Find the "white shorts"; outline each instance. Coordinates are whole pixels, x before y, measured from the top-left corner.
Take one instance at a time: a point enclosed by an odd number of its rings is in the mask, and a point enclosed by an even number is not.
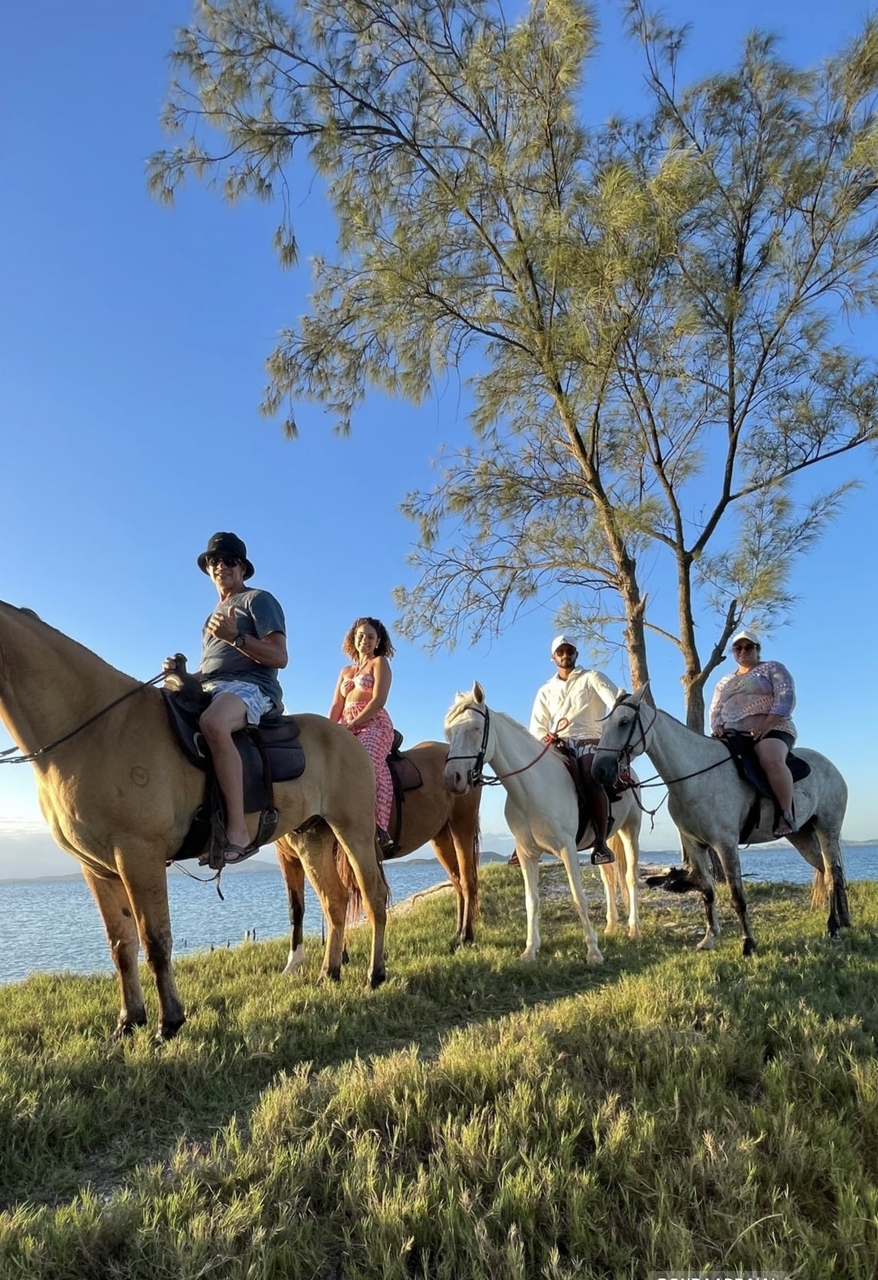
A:
[[[247,711],[247,724],[257,725],[265,714],[272,709],[274,705],[271,700],[259,687],[251,683],[239,680],[220,680],[204,681],[202,687],[213,696],[228,693],[235,695],[245,704]]]

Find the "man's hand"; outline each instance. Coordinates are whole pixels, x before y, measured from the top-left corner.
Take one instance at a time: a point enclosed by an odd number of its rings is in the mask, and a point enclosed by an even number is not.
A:
[[[217,610],[208,620],[207,628],[214,637],[232,645],[238,634],[238,624],[236,614],[221,610]]]

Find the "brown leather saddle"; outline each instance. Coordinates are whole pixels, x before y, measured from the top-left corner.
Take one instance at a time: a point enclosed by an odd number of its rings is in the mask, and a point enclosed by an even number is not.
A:
[[[424,784],[420,771],[407,754],[401,751],[403,736],[400,731],[395,730],[391,751],[387,757],[387,762],[393,786],[393,803],[391,811],[389,830],[393,840],[393,848],[383,853],[383,861],[399,856],[405,792],[419,788]]]
[[[258,726],[249,726],[232,735],[242,763],[245,812],[261,814],[253,843],[260,846],[273,841],[278,819],[273,796],[273,783],[292,780],[303,774],[306,760],[299,738],[299,725],[293,717],[276,714],[264,718]],[[170,723],[180,746],[189,761],[205,773],[205,793],[182,844],[169,860],[173,862],[200,856],[210,846],[212,837],[224,824],[222,797],[216,779],[210,754],[199,727],[200,715],[209,703],[209,697],[194,676],[174,674],[167,679],[163,696]]]

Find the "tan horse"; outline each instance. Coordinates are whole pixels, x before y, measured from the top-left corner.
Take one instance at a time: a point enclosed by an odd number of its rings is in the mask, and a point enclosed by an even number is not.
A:
[[[162,1038],[172,1038],[186,1020],[171,968],[172,940],[165,865],[181,844],[204,793],[204,775],[191,765],[177,746],[159,691],[141,685],[28,611],[0,602],[0,716],[21,751],[30,754],[68,734],[70,738],[34,760],[40,804],[57,845],[77,857],[103,920],[120,987],[121,1007],[114,1039],[147,1022],[138,969],[138,936],[157,987]],[[307,764],[301,778],[275,785],[280,833],[287,833],[317,814],[329,824],[351,864],[373,928],[369,982],[374,987],[383,982],[386,890],[374,842],[374,772],[367,754],[347,730],[317,715],[298,715]],[[100,715],[116,698],[121,703]],[[253,834],[256,816],[248,819]]]
[[[429,842],[450,879],[457,897],[457,943],[472,943],[478,910],[478,820],[481,790],[475,789],[465,795],[453,796],[445,786],[444,773],[448,748],[445,743],[424,742],[402,753],[417,766],[423,785],[404,793],[398,851],[392,857],[406,856]],[[277,843],[278,860],[286,884],[291,928],[290,950],[284,974],[294,974],[304,962],[303,929],[305,872],[320,902],[328,928],[324,969],[339,964],[344,946],[344,931],[348,901],[347,877],[339,876],[335,862],[332,833],[324,824],[308,832],[286,836]],[[389,829],[395,834],[397,827],[394,807]]]

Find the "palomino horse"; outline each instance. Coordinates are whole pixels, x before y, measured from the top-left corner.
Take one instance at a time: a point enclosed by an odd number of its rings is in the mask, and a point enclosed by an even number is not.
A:
[[[451,795],[444,785],[444,770],[448,747],[442,742],[423,742],[402,754],[418,768],[423,784],[403,793],[401,828],[393,858],[408,855],[428,842],[447,873],[457,896],[457,943],[472,943],[478,910],[478,818],[481,793],[477,788],[464,795]],[[287,835],[277,843],[277,855],[287,889],[291,928],[291,942],[285,974],[295,973],[304,962],[303,930],[305,870],[320,901],[328,926],[326,954],[336,966],[343,951],[348,889],[344,876],[340,877],[335,864],[332,832],[322,823],[310,831]],[[393,817],[389,829],[395,834],[396,822]]]
[[[450,745],[445,772],[446,787],[460,794],[481,783],[484,763],[490,764],[507,790],[505,817],[514,837],[524,880],[527,917],[527,940],[522,959],[535,960],[541,941],[539,929],[539,858],[544,851],[562,860],[587,941],[587,963],[600,964],[603,959],[587,912],[577,851],[578,806],[575,788],[561,754],[554,748],[544,749],[525,727],[503,713],[489,710],[482,687],[477,681],[471,693],[458,693],[445,721],[445,732]],[[629,913],[629,937],[639,936],[637,881],[641,811],[632,792],[610,807],[619,839],[613,847],[623,854]],[[614,866],[601,867],[607,902],[607,931],[611,931],[617,920]]]
[[[0,601],[0,715],[15,742],[35,766],[41,808],[57,844],[77,858],[103,920],[121,991],[121,1008],[114,1039],[147,1022],[138,969],[138,935],[157,988],[162,1038],[172,1038],[186,1020],[171,968],[172,941],[165,864],[180,847],[204,792],[205,776],[187,761],[175,740],[161,694],[114,669],[88,649],[39,620],[35,615]],[[374,773],[367,755],[347,730],[317,715],[297,716],[307,765],[299,780],[275,784],[275,799],[282,835],[318,815],[329,824],[352,865],[372,926],[372,947],[369,980],[373,987],[383,982],[386,890],[374,842]]]
[[[668,789],[668,808],[698,875],[706,909],[707,929],[697,949],[711,950],[721,930],[716,912],[709,849],[717,854],[729,883],[732,903],[742,925],[744,956],[756,950],[743,892],[738,849],[740,835],[756,795],[753,787],[740,778],[727,748],[720,741],[694,732],[666,713],[643,702],[645,686],[632,695],[623,695],[605,722],[593,766],[593,775],[606,785],[614,783],[620,767],[642,752],[647,752]],[[814,894],[829,898],[828,930],[831,938],[850,923],[846,884],[840,845],[840,833],[847,802],[847,789],[843,777],[828,759],[813,750],[797,748],[796,754],[810,765],[810,775],[795,784],[794,800],[799,832],[785,837],[816,870]],[[773,801],[763,800],[757,827],[747,836],[748,844],[773,841]],[[684,872],[678,871],[676,888],[696,887]]]

